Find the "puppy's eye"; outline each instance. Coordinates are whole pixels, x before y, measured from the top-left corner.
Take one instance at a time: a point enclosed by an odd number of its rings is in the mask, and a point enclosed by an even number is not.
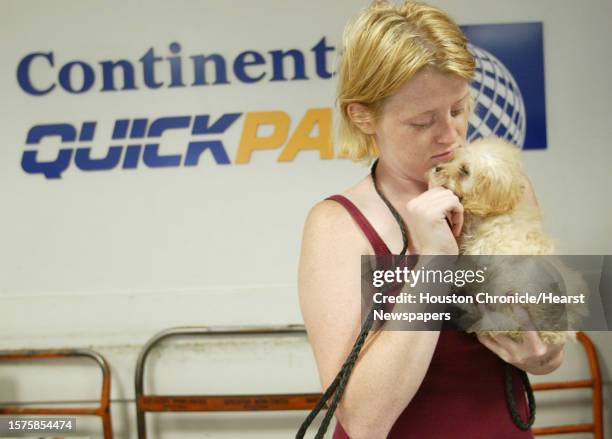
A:
[[[460,170],[461,174],[465,176],[469,176],[470,174],[469,170],[466,165],[462,165],[460,168]]]
[[[441,171],[443,168],[441,166],[437,166],[436,168],[435,166],[434,172],[436,172],[436,173]]]

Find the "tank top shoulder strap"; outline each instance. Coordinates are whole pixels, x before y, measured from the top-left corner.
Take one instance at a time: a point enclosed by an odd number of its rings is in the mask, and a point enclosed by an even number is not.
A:
[[[376,256],[388,255],[392,254],[388,247],[367,219],[354,203],[353,203],[347,198],[341,195],[334,195],[325,199],[335,201],[342,205],[346,209],[362,231],[370,243],[374,251]]]

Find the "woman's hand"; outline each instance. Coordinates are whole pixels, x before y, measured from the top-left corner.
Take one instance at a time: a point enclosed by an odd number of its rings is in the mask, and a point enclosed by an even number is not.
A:
[[[493,337],[486,335],[478,335],[477,337],[480,342],[506,362],[511,364],[529,373],[536,375],[541,375],[550,373],[559,367],[563,361],[564,349],[564,344],[547,344],[542,341],[526,309],[520,306],[514,305],[513,310],[515,316],[525,330],[521,334],[521,340],[516,341],[502,334]]]
[[[563,360],[564,348],[564,344],[557,344],[553,345],[544,343],[540,338],[537,331],[526,331],[522,333],[522,340],[517,342],[504,335],[500,335],[493,337],[486,335],[478,335],[477,337],[480,342],[506,362],[511,364],[529,373],[536,375],[541,375],[550,373],[559,367]]]
[[[451,191],[443,187],[435,187],[410,200],[406,205],[408,217],[407,224],[415,251],[419,254],[438,255],[458,255],[458,248],[456,240],[460,233],[463,225],[463,208],[457,196]]]

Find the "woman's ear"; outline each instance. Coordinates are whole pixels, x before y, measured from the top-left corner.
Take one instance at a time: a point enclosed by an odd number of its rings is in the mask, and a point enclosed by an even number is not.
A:
[[[374,118],[372,112],[365,104],[354,102],[347,105],[347,114],[352,123],[357,127],[365,134],[371,135],[375,134],[375,127]]]

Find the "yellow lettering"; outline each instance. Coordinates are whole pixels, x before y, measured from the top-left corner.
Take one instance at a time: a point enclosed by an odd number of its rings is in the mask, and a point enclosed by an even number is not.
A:
[[[321,159],[329,159],[333,158],[332,142],[331,139],[332,112],[331,108],[315,108],[308,110],[296,128],[285,148],[278,158],[278,161],[292,161],[300,150],[319,150]],[[319,129],[317,137],[310,137],[309,135],[317,124]]]
[[[287,113],[282,111],[270,111],[268,112],[250,112],[246,114],[245,121],[236,157],[235,163],[246,163],[250,162],[252,152],[256,150],[278,149],[286,140],[289,131],[290,119]],[[257,134],[258,128],[263,125],[273,125],[273,131],[271,135],[258,137]]]

